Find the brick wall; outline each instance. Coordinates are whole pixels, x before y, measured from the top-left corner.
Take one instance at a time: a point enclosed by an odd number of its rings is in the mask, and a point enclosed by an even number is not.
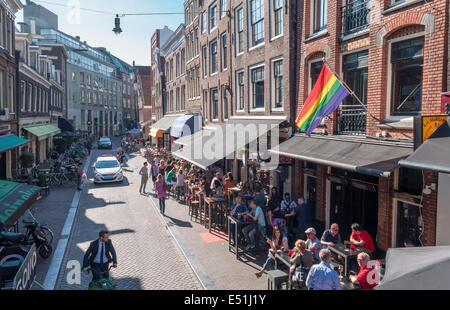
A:
[[[436,227],[437,205],[437,188],[436,191],[432,191],[430,195],[423,195],[423,199],[422,214],[424,225],[423,233],[421,237],[422,244],[425,246],[434,246],[436,242]],[[430,171],[424,171],[424,186],[433,184],[438,184],[438,173]]]

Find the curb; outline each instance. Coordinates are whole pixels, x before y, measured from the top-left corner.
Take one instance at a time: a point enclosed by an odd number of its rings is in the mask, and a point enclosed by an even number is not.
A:
[[[79,203],[81,196],[81,191],[77,190],[75,193],[61,233],[60,237],[51,262],[44,281],[43,286],[44,290],[55,290],[56,283],[60,272],[63,259],[64,259],[74,223],[77,216]],[[88,171],[91,158],[89,154],[85,161],[85,167],[83,168],[84,174]]]

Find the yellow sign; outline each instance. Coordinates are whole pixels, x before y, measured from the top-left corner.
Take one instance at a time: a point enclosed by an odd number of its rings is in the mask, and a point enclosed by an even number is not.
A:
[[[423,116],[422,119],[423,119],[422,124],[423,142],[430,138],[435,131],[448,119],[448,116]]]

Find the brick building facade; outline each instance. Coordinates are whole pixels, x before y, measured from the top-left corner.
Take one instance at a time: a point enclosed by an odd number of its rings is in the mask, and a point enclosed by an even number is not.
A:
[[[201,104],[200,83],[201,71],[200,48],[200,44],[199,39],[201,35],[200,24],[200,13],[199,0],[189,0],[184,3],[185,11],[185,37],[186,47],[185,52],[181,54],[182,70],[185,69],[186,79],[186,113],[201,113]]]
[[[185,29],[184,24],[181,24],[177,29],[161,48],[161,54],[165,60],[165,67],[166,93],[165,91],[166,97],[165,101],[166,103],[165,110],[166,114],[175,114],[184,113],[186,109],[186,68],[183,64],[182,60],[186,52]]]
[[[392,150],[397,150],[397,146],[410,147],[412,154],[413,118],[418,115],[436,115],[441,113],[441,93],[447,91],[448,23],[448,1],[433,1],[429,2],[413,0],[397,1],[393,0],[373,1],[366,0],[348,1],[305,0],[303,8],[303,30],[299,35],[300,48],[297,55],[299,62],[296,114],[299,114],[317,78],[324,63],[353,91],[359,100],[352,96],[348,97],[337,111],[324,120],[314,133],[350,143],[357,141],[363,146],[373,142],[379,147],[390,146],[393,141]],[[322,228],[334,221],[345,223],[358,222],[369,229],[379,249],[386,250],[390,247],[403,246],[403,241],[411,239],[418,245],[435,246],[436,234],[436,223],[437,193],[435,189],[429,194],[422,194],[422,188],[432,183],[437,184],[437,173],[397,167],[389,175],[375,177],[338,168],[340,163],[320,164],[320,160],[296,160],[294,193],[298,196],[305,196],[312,205],[313,221]],[[345,193],[361,203],[361,207],[345,204],[340,192]],[[348,181],[357,185],[340,184],[337,178]],[[376,220],[365,218],[364,213],[376,215]],[[348,233],[348,227],[341,227],[341,231]],[[348,216],[347,220],[341,220],[338,216]]]
[[[153,96],[152,98],[153,78],[153,74],[152,70],[150,66],[136,66],[136,80],[138,87],[136,94],[138,103],[139,117],[140,124],[143,132],[144,138],[148,138],[149,136],[151,125],[156,119],[153,115],[154,106],[155,104]]]

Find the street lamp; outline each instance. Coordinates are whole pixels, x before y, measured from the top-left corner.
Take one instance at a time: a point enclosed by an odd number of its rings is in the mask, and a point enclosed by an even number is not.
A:
[[[120,26],[120,18],[118,14],[116,14],[115,22],[115,26],[112,31],[117,35],[120,35],[122,32],[122,30]]]

